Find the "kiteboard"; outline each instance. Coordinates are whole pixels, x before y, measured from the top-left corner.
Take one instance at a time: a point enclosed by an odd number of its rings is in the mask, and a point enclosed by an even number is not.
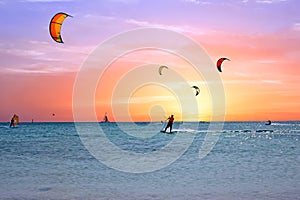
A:
[[[178,132],[176,131],[171,131],[173,132],[165,131],[161,130],[160,132],[168,134],[173,134]]]

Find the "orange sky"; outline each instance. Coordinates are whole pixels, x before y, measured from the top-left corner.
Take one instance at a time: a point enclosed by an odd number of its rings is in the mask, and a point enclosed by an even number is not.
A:
[[[200,44],[204,39],[203,46],[215,62],[221,54],[232,59],[223,63],[223,71],[220,75],[225,89],[226,99],[226,120],[230,121],[251,120],[295,120],[300,119],[299,108],[300,96],[298,82],[299,69],[296,55],[286,53],[288,48],[297,48],[292,39],[287,41],[279,35],[267,38],[262,36],[246,38],[239,38],[235,43],[233,38],[228,44],[219,45],[215,44],[221,35],[198,39]],[[77,72],[69,72],[49,74],[15,73],[7,72],[1,74],[0,84],[1,91],[6,91],[8,87],[10,91],[1,97],[2,106],[1,113],[1,121],[8,121],[11,115],[15,112],[25,121],[60,121],[72,121],[72,95],[73,87]],[[130,111],[131,120],[137,121],[162,120],[170,113],[174,113],[178,120],[210,120],[210,100],[207,92],[202,87],[201,94],[197,100],[202,109],[201,113],[198,117],[189,119],[181,119],[179,105],[169,92],[157,87],[149,88],[146,93],[141,87],[128,99],[133,102],[126,105]],[[105,87],[100,87],[102,83],[100,81],[96,95],[96,110],[98,118],[101,122],[105,112],[108,112],[109,118],[113,121],[116,117],[110,104],[112,92],[122,75],[134,67],[145,64],[140,60],[145,60],[145,54],[122,57],[112,64],[104,77]],[[167,60],[174,66],[169,66],[173,70],[177,70],[192,83],[195,79],[192,72],[184,68],[187,63],[171,55],[157,55],[151,51],[151,56],[157,62]],[[159,107],[157,100],[143,102],[134,105],[133,99],[138,97],[149,98],[153,96],[165,96],[164,92],[171,97]],[[127,120],[121,114],[117,114],[119,120]],[[219,51],[226,48],[226,52]],[[174,58],[165,59],[169,56]],[[164,73],[169,73],[166,69]]]

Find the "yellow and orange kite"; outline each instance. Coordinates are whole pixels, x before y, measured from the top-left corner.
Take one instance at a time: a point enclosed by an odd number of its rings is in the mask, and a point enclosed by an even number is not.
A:
[[[72,17],[72,16],[62,12],[55,14],[51,20],[49,26],[49,31],[51,36],[53,40],[59,43],[63,43],[63,41],[61,35],[61,27],[66,17]]]

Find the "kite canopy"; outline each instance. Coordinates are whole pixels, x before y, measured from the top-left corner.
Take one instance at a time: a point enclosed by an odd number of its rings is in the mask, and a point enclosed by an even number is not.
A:
[[[166,66],[160,66],[158,71],[160,75],[162,75],[162,71],[164,68],[168,69],[168,67]]]
[[[192,86],[192,88],[194,88],[196,92],[195,96],[197,96],[200,92],[200,91],[199,87],[195,86]]]
[[[51,20],[49,26],[49,31],[52,38],[52,39],[58,43],[63,43],[63,41],[61,35],[61,27],[66,17],[73,17],[65,13],[60,12],[60,13],[55,14]]]
[[[271,125],[272,124],[271,120],[268,120],[266,124],[264,125]]]
[[[230,61],[230,59],[226,58],[220,58],[219,60],[218,58],[217,64],[217,68],[219,72],[222,72],[221,66],[223,62],[223,61],[227,60]]]

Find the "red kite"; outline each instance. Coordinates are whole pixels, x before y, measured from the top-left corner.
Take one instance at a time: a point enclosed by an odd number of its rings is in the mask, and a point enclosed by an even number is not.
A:
[[[223,62],[223,61],[227,60],[230,61],[230,59],[226,58],[220,58],[217,62],[217,68],[219,72],[222,72],[221,65]]]

